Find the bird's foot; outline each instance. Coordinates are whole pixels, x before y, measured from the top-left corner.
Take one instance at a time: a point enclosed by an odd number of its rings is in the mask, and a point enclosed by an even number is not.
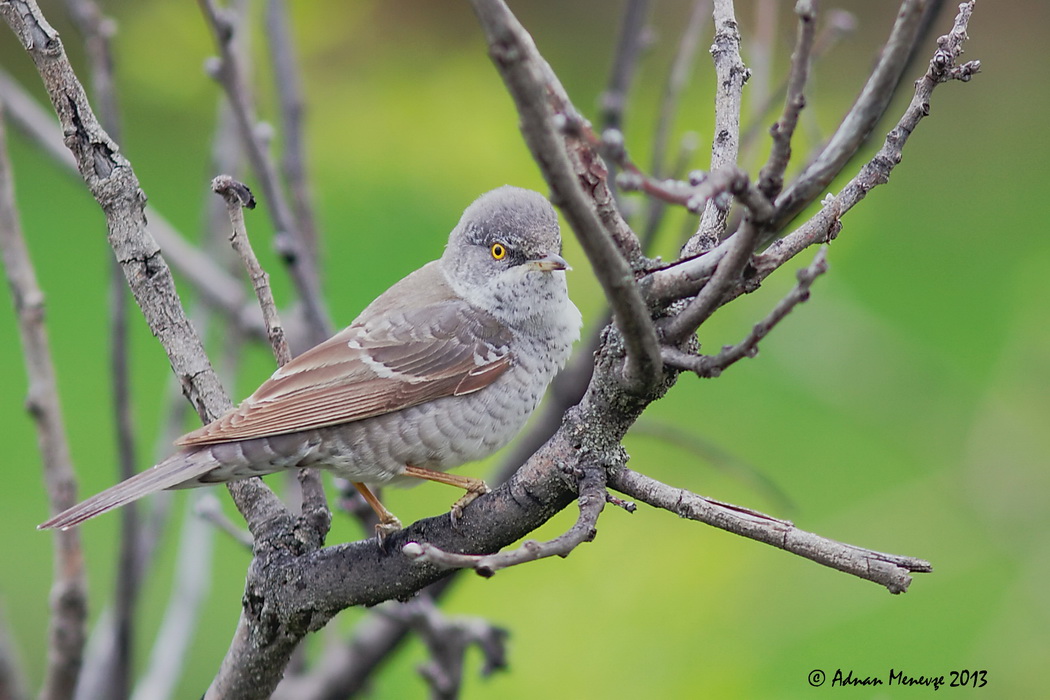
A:
[[[491,490],[484,481],[476,479],[472,479],[472,483],[466,487],[466,493],[452,505],[450,512],[450,516],[453,527],[457,527],[462,516],[463,509],[481,495],[488,494]]]
[[[403,529],[402,524],[398,518],[387,512],[388,518],[385,518],[376,524],[375,528],[377,539],[381,545],[387,537]]]

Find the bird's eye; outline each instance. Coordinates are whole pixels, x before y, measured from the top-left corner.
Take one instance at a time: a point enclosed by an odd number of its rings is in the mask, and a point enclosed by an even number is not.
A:
[[[507,250],[504,244],[497,242],[491,245],[490,250],[491,256],[496,260],[501,260],[507,256]]]

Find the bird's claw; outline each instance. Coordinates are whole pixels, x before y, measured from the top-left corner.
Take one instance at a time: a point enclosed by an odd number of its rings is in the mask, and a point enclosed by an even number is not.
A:
[[[450,510],[450,517],[453,528],[457,527],[462,516],[464,508],[480,496],[492,492],[485,482],[479,480],[476,484],[466,490],[463,496],[454,503]]]

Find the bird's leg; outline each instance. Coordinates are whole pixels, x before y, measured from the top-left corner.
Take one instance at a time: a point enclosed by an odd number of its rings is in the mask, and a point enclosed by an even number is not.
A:
[[[381,542],[388,535],[402,529],[402,525],[398,518],[383,505],[380,501],[365,484],[358,482],[352,482],[354,486],[380,519],[376,526],[377,536]]]
[[[466,493],[454,503],[451,509],[451,517],[454,525],[458,522],[464,508],[479,496],[490,492],[490,488],[483,480],[467,476],[447,473],[408,465],[403,473],[404,475],[454,486],[464,489]]]

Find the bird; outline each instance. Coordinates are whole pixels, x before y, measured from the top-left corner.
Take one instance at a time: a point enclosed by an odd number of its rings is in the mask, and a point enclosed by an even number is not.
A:
[[[442,255],[402,278],[368,305],[349,326],[278,368],[257,390],[225,414],[176,440],[177,452],[156,465],[48,519],[39,529],[67,529],[159,490],[191,488],[301,468],[325,469],[352,482],[377,514],[379,535],[401,529],[400,521],[372,494],[372,487],[420,479],[455,485],[466,491],[451,509],[454,522],[468,503],[489,489],[481,479],[446,473],[448,469],[487,457],[504,446],[522,429],[579,338],[582,316],[568,296],[560,230],[556,213],[547,199],[538,192],[507,185],[483,194],[469,205],[451,232]]]

